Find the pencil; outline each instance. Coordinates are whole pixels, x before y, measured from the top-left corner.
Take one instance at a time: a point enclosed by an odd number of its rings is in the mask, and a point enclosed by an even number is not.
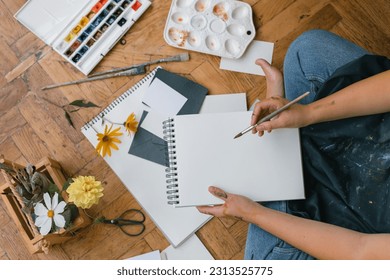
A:
[[[308,92],[306,92],[304,93],[288,103],[283,106],[275,111],[259,120],[257,123],[251,126],[250,126],[237,134],[234,138],[235,139],[240,137],[246,133],[250,131],[257,126],[262,123],[270,120],[276,116],[280,113],[287,109],[291,106],[299,101],[305,97],[310,93]]]

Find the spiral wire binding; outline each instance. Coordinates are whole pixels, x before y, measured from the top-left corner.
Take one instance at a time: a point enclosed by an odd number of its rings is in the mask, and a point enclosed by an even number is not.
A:
[[[175,205],[179,204],[179,193],[177,181],[178,181],[177,176],[176,148],[175,136],[174,119],[170,118],[163,122],[163,129],[164,139],[167,143],[168,147],[167,156],[166,155],[167,161],[167,165],[170,166],[165,169],[166,175],[166,183],[168,204]]]
[[[158,69],[162,68],[163,67],[159,66],[155,68],[155,69],[142,79],[129,89],[126,91],[112,102],[96,116],[93,118],[88,122],[80,129],[85,130],[87,130],[92,127],[96,123],[101,121],[103,116],[104,116],[114,109],[114,108],[122,102],[135,91],[146,82],[152,78],[153,78],[155,74]]]

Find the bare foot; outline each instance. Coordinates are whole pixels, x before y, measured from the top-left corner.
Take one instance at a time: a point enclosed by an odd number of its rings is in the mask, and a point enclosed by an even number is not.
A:
[[[278,96],[279,97],[284,97],[283,77],[281,72],[276,68],[270,65],[266,60],[262,59],[257,59],[255,63],[261,67],[265,73],[267,86],[267,91],[266,98],[274,97]]]

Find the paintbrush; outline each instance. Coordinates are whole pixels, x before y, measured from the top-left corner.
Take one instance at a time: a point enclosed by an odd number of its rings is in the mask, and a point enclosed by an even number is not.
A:
[[[110,70],[102,72],[94,73],[96,74],[89,75],[89,77],[94,77],[116,72],[123,71],[131,69],[142,66],[145,67],[154,64],[166,62],[179,62],[188,61],[190,57],[189,58],[189,53],[182,53],[174,56],[168,57],[167,57],[146,62],[140,64],[136,64],[134,65],[121,68],[117,68]]]
[[[235,139],[240,137],[246,133],[250,131],[257,126],[262,123],[270,120],[276,116],[280,113],[287,109],[291,106],[299,101],[305,97],[309,94],[309,92],[305,92],[305,93],[299,96],[293,100],[283,106],[275,111],[259,120],[257,123],[251,126],[250,126],[237,134],[234,138]]]
[[[41,89],[43,90],[51,89],[63,86],[73,85],[92,81],[111,78],[125,76],[131,76],[136,75],[143,74],[147,71],[146,70],[144,66],[137,66],[137,67],[124,71],[123,71],[116,73],[108,73],[104,75],[100,75],[95,77],[90,77],[83,79],[56,84],[46,86]]]

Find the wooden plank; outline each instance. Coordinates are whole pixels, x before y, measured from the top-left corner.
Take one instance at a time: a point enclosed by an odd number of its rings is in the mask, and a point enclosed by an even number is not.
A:
[[[356,22],[363,25],[361,31],[357,33],[367,33],[368,30],[372,30],[372,26],[386,35],[386,36],[382,38],[384,40],[390,38],[390,29],[388,28],[390,25],[390,17],[380,15],[388,15],[390,12],[390,5],[389,1],[385,0],[376,0],[375,3],[369,1],[353,0],[336,0],[331,3],[335,6],[338,12],[342,14],[343,18],[347,18],[351,20],[351,23]],[[359,18],[353,18],[357,13],[360,14]],[[350,9],[354,9],[353,11]]]
[[[2,0],[2,1],[6,6],[9,11],[12,15],[16,13],[25,3],[27,1],[23,0]]]
[[[152,249],[150,248],[148,243],[144,240],[141,240],[138,242],[133,246],[128,249],[124,254],[117,258],[120,260],[124,260],[133,257],[141,255],[152,251]]]
[[[6,159],[20,164],[24,164],[24,162],[19,162],[18,159],[24,156],[22,154],[21,152],[15,143],[12,139],[12,137],[2,138],[3,142],[1,143],[0,144],[0,149],[1,153],[4,157]],[[0,181],[2,181],[3,177],[4,176],[0,175]]]
[[[9,46],[5,40],[0,40],[0,50],[1,48],[0,57],[0,73],[2,76],[5,75],[9,71],[13,69],[19,62],[19,58],[15,55],[14,51]]]
[[[170,244],[169,243],[158,228],[155,229],[147,235],[145,236],[145,240],[152,250],[160,250],[160,252],[167,248]]]
[[[90,143],[88,139],[84,138],[79,143],[75,144],[76,149],[80,151],[83,151],[83,158],[85,159],[87,167],[94,159],[99,160],[102,164],[103,159],[100,156],[96,151],[94,146]],[[81,170],[86,166],[78,166],[79,170],[76,171],[75,174],[70,174],[71,176],[75,175],[80,174],[80,170]],[[87,169],[90,170],[89,172],[93,172],[89,174],[93,174],[97,175],[99,173],[94,170],[90,168]],[[107,164],[106,163],[106,167],[109,168]],[[88,171],[84,171],[87,172],[88,172]]]
[[[236,223],[237,223],[238,220],[234,218],[227,217],[225,218],[219,218],[219,219],[225,227],[225,228],[229,229],[231,227]]]
[[[13,43],[20,38],[25,34],[28,32],[27,29],[17,22],[12,13],[8,10],[7,5],[7,3],[0,2],[0,24],[2,31],[1,30],[2,38],[8,45],[14,44]]]
[[[388,28],[378,28],[377,24],[384,22],[389,23],[388,17],[382,17],[382,21],[374,20],[367,20],[367,17],[376,18],[379,6],[377,8],[369,7],[373,5],[364,4],[362,1],[349,1],[339,0],[334,3],[335,8],[338,13],[342,13],[342,22],[343,28],[348,39],[366,48],[368,51],[386,56],[390,56],[389,44],[390,46],[390,37]],[[380,8],[384,10],[390,12],[390,3]],[[360,31],[364,30],[364,32]]]
[[[23,128],[13,134],[11,137],[17,147],[24,157],[30,161],[28,162],[35,164],[44,157],[51,156],[48,151],[46,147],[44,142],[39,138],[29,126],[24,126]]]
[[[254,87],[254,86],[248,76],[242,73],[237,73],[229,71],[224,71],[223,74],[218,70],[219,66],[211,63],[212,62],[208,61],[203,63],[191,73],[193,80],[203,83],[199,81],[213,81],[212,83],[202,84],[209,89],[209,94],[233,93],[246,92]],[[210,58],[211,61],[216,58]]]
[[[256,1],[256,3],[253,3],[252,9],[257,18],[259,18],[261,22],[261,26],[264,25],[276,16],[288,8],[295,0],[264,0],[262,1]],[[256,36],[257,39],[261,38],[258,33]]]
[[[266,83],[266,79],[265,77],[261,77],[263,78],[257,82],[255,87],[254,87],[247,92],[247,98],[248,110],[256,100],[261,100],[265,99],[267,90]]]
[[[37,259],[37,256],[31,255],[25,246],[22,240],[16,227],[13,223],[9,223],[6,227],[0,227],[0,248],[3,248],[4,251],[7,252],[9,259],[16,260],[30,260]]]
[[[216,259],[229,259],[239,252],[241,248],[239,245],[229,232],[220,221],[219,219],[214,218],[208,222],[206,226],[203,227],[197,231],[197,235],[199,238],[210,252]]]
[[[76,161],[81,164],[85,164],[85,161],[80,153],[75,148],[64,131],[52,118],[42,103],[33,94],[29,94],[18,106],[22,115],[28,122],[37,136],[44,142],[48,150],[54,159],[60,162],[63,168],[71,172],[75,171],[77,168],[74,163]]]
[[[46,72],[42,68],[40,64],[36,63],[25,73],[25,80],[27,81],[30,91],[34,92],[35,97],[39,100],[43,107],[49,112],[51,112],[50,116],[54,120],[67,136],[70,141],[74,143],[78,143],[85,138],[80,131],[79,127],[81,127],[84,123],[79,113],[80,112],[86,110],[87,112],[90,108],[82,108],[77,112],[69,112],[76,108],[67,106],[66,109],[68,111],[74,127],[73,128],[66,118],[64,109],[62,107],[67,105],[71,102],[60,92],[51,92],[47,91],[41,92],[40,91],[41,84],[45,82],[46,78]]]
[[[40,260],[67,260],[71,259],[69,257],[64,251],[61,246],[62,245],[53,245],[49,250],[48,254],[42,253],[37,253],[35,256]]]
[[[292,3],[285,9],[279,13],[269,21],[264,24],[260,29],[261,39],[262,40],[273,42],[277,42],[286,36],[294,30],[305,24],[307,22],[322,8],[330,1],[308,0],[304,1],[300,0]],[[288,24],[284,23],[288,22]]]
[[[231,258],[231,260],[242,260],[244,259],[245,249],[246,248],[242,248],[238,253]]]
[[[240,247],[245,247],[246,240],[247,236],[248,227],[248,223],[241,220],[238,221],[238,222],[233,225],[229,228],[228,229],[229,232],[235,240],[236,240]]]
[[[44,47],[42,50],[29,56],[12,70],[10,72],[9,71],[5,77],[7,81],[7,82],[11,82],[22,74],[33,65],[42,57],[50,51],[52,49],[49,47]]]
[[[15,80],[11,83],[7,83],[4,87],[0,89],[0,112],[6,112],[17,105],[20,99],[22,99],[26,94],[28,89],[27,89],[26,85],[22,79],[19,79]]]
[[[29,56],[34,55],[37,57],[42,57],[44,56],[40,53],[46,48],[52,49],[51,48],[51,47],[47,45],[38,37],[33,33],[31,32],[27,32],[26,34],[19,39],[13,44],[12,43],[12,48],[16,55],[22,61],[29,57]]]
[[[0,260],[10,260],[6,251],[0,246]]]
[[[6,227],[7,225],[11,220],[7,211],[6,206],[3,200],[4,199],[0,199],[0,225],[1,223],[2,227]],[[0,195],[4,195],[5,194],[0,194]],[[3,177],[1,174],[0,176]]]
[[[18,108],[15,106],[2,113],[0,120],[0,128],[1,126],[0,135],[0,139],[4,139],[8,137],[12,132],[16,131],[21,128],[26,124],[26,121],[21,114]]]

